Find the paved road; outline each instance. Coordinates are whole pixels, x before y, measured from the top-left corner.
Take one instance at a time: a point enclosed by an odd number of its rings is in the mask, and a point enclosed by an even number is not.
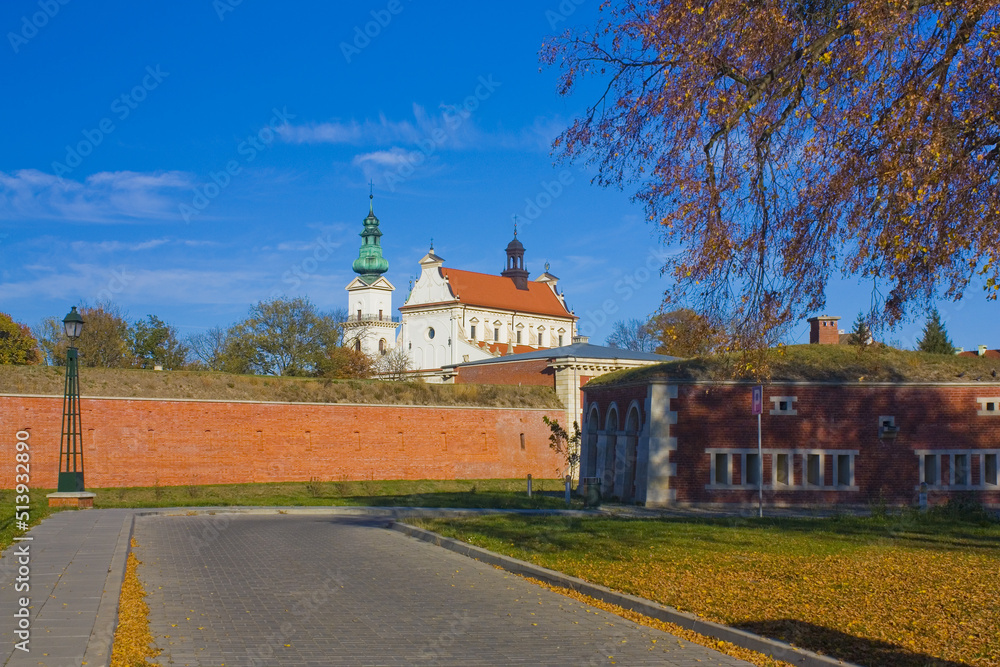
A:
[[[218,516],[162,516],[137,518],[135,529],[141,577],[149,594],[151,628],[162,653],[158,659],[161,665],[292,666],[325,665],[667,665],[692,666],[748,664],[588,606],[481,563],[383,528],[379,520],[301,516]]]

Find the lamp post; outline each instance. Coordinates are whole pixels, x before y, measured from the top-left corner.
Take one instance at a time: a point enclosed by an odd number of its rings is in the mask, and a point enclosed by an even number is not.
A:
[[[66,335],[70,341],[67,356],[63,417],[61,436],[58,492],[81,492],[85,491],[84,480],[83,451],[79,396],[78,351],[74,344],[83,331],[84,321],[74,306],[71,311],[63,320]]]

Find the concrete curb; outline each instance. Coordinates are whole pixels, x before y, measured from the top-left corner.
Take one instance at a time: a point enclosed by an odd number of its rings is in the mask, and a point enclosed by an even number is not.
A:
[[[267,507],[224,506],[216,507],[137,508],[132,510],[137,517],[156,516],[175,516],[219,514],[268,515],[280,514],[297,515],[371,517],[392,519],[413,518],[455,518],[459,517],[504,514],[518,514],[536,516],[592,517],[603,516],[600,512],[584,510],[528,509],[476,509],[452,508],[386,507],[345,506],[281,507]]]
[[[124,517],[113,557],[108,572],[94,625],[83,660],[85,664],[98,665],[110,665],[113,646],[113,642],[118,623],[120,597],[127,566],[128,556],[131,552],[131,541],[134,531],[135,513],[129,513]]]
[[[425,530],[393,521],[389,528],[415,538],[520,575],[535,578],[551,585],[567,588],[610,604],[616,605],[659,620],[675,624],[703,635],[731,643],[801,667],[861,667],[856,665],[792,646],[786,643],[706,620],[694,615],[638,597],[622,593],[552,570],[520,560],[502,555]]]

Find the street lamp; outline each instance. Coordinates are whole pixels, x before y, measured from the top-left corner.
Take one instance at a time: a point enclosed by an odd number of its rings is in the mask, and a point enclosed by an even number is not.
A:
[[[78,351],[75,345],[83,330],[84,321],[75,306],[63,321],[66,335],[71,342],[67,352],[66,375],[60,453],[60,462],[57,492],[62,493],[75,493],[84,492],[83,442],[82,437],[78,367]]]

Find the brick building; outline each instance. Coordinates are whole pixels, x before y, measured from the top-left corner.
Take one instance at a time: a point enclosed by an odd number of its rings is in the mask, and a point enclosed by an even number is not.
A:
[[[816,382],[775,382],[765,386],[762,425],[762,456],[764,503],[772,505],[861,505],[881,501],[896,505],[914,504],[923,482],[932,502],[940,502],[958,493],[969,494],[988,505],[999,506],[998,461],[1000,454],[1000,384],[983,382],[926,383]],[[656,377],[585,386],[585,417],[580,476],[601,478],[604,495],[652,506],[685,505],[756,505],[759,467],[756,417],[751,414],[751,383],[676,379],[660,373]]]
[[[669,356],[589,344],[589,337],[576,336],[570,345],[509,355],[496,358],[446,366],[442,371],[442,377],[457,384],[537,385],[552,387],[565,407],[565,414],[559,421],[568,428],[574,421],[582,425],[583,386],[591,379],[613,371],[650,365],[676,359]]]

